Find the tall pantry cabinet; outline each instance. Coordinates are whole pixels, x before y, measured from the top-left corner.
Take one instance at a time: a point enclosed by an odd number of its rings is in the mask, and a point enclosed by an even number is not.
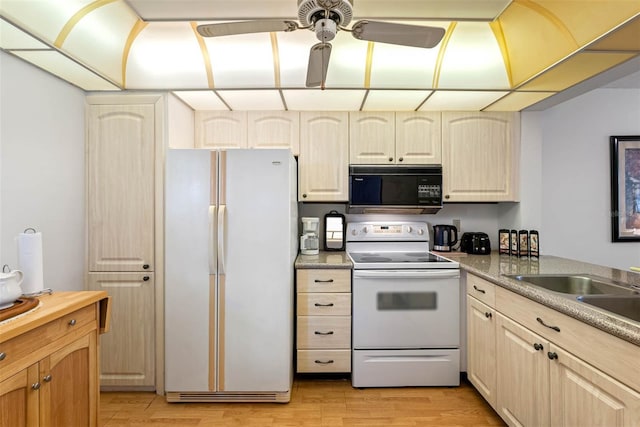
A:
[[[86,113],[87,223],[87,281],[89,290],[105,290],[112,298],[111,332],[101,339],[101,359],[100,380],[102,387],[148,389],[156,389],[156,309],[158,292],[155,288],[162,272],[158,267],[162,258],[161,234],[162,230],[162,178],[164,97],[159,95],[127,95],[123,96],[88,96]]]

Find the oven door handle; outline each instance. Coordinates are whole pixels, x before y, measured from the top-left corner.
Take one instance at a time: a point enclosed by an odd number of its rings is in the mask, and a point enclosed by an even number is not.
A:
[[[353,270],[353,278],[370,278],[393,279],[404,279],[408,278],[427,279],[460,278],[460,271],[457,269],[432,269],[430,270]]]

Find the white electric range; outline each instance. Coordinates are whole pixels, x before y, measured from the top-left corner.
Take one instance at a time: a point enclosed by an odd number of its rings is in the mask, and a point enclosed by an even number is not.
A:
[[[429,236],[427,223],[421,222],[375,222],[348,223],[346,250],[354,265],[353,271],[352,385],[356,387],[441,386],[459,386],[460,346],[460,306],[459,263],[429,252]]]

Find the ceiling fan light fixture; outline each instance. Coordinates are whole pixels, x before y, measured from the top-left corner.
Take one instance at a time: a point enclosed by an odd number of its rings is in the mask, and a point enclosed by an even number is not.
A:
[[[350,23],[353,17],[352,0],[298,0],[298,18],[303,27],[312,26],[317,18],[319,12],[324,13],[329,11],[328,15],[335,21],[337,25],[344,27]]]
[[[334,39],[336,34],[337,28],[336,22],[330,19],[319,19],[315,24],[315,31],[317,39],[322,42],[328,42]]]

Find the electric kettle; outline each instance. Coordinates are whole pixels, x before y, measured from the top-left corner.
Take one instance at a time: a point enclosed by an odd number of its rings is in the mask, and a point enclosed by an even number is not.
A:
[[[434,244],[433,248],[435,251],[448,252],[452,251],[452,247],[457,243],[458,239],[457,228],[452,225],[433,225],[434,233]]]

